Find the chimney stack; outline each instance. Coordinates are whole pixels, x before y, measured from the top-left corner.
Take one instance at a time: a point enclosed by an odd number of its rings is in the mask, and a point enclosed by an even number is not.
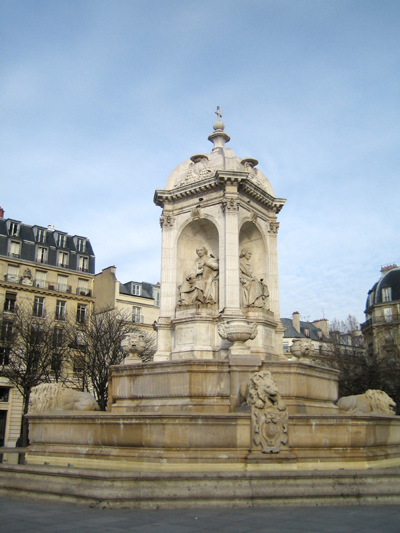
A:
[[[0,209],[0,218],[4,218],[4,210],[1,206]]]
[[[295,330],[299,333],[300,333],[300,316],[299,312],[294,312],[292,315],[292,323]]]

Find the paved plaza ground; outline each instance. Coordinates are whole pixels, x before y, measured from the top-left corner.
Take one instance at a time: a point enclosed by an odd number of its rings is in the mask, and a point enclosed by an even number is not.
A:
[[[311,532],[326,533],[334,532],[343,533],[400,533],[400,505],[386,506],[311,507],[274,507],[250,509],[182,510],[117,510],[92,508],[69,504],[41,502],[17,498],[4,497],[0,498],[0,532],[14,533],[21,532],[55,532],[111,533],[116,532],[159,533],[194,533],[207,532],[252,533],[256,532],[271,533],[307,533]]]

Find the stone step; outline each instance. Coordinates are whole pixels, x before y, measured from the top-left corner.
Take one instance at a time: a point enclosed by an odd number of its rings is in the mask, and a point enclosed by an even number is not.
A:
[[[5,494],[44,500],[62,501],[101,507],[154,509],[159,508],[195,508],[258,507],[288,505],[348,505],[371,504],[400,504],[400,469],[332,470],[259,472],[124,472],[31,465],[0,465],[0,495]]]

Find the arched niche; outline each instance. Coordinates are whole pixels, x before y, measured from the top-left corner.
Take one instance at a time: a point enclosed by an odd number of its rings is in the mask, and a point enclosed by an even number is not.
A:
[[[177,277],[178,285],[180,285],[192,269],[195,260],[197,259],[196,250],[199,246],[205,246],[210,254],[212,254],[215,258],[219,258],[219,236],[217,228],[212,222],[207,219],[202,218],[194,221],[185,226],[179,236],[177,246]]]
[[[267,282],[267,251],[263,237],[260,231],[254,223],[250,221],[246,221],[241,227],[239,237],[239,252],[241,252],[243,248],[249,248],[252,253],[251,261],[250,261],[253,272],[256,278],[263,279]]]

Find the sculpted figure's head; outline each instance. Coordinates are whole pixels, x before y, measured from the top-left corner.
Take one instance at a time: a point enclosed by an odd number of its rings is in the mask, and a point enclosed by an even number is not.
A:
[[[251,250],[248,248],[244,248],[241,250],[240,257],[241,258],[245,257],[248,261],[251,258],[252,254]]]
[[[203,257],[203,256],[208,254],[208,251],[206,247],[205,246],[201,246],[196,249],[196,252],[199,257]]]

